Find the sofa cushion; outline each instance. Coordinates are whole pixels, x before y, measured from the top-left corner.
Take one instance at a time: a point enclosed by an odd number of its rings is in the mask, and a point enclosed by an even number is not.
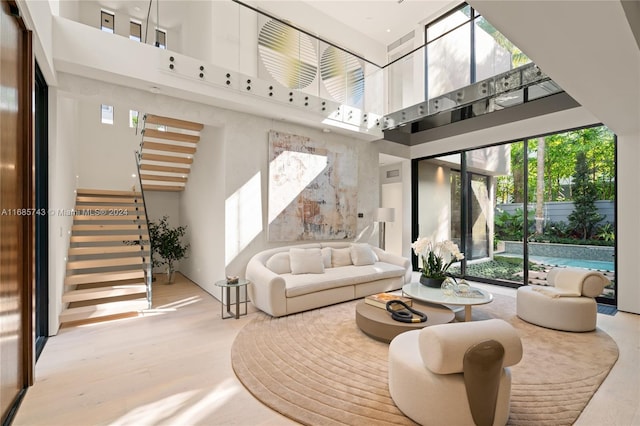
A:
[[[320,274],[324,273],[324,263],[321,251],[321,249],[317,248],[303,249],[295,248],[291,248],[289,252],[291,268],[291,274],[295,275],[300,274]]]
[[[345,248],[331,248],[332,252],[332,265],[335,269],[335,267],[340,267],[352,265],[350,246]]]
[[[375,263],[378,259],[376,255],[369,244],[363,243],[353,243],[350,248],[350,252],[352,263],[357,266],[371,265]]]
[[[294,297],[329,289],[350,285],[355,285],[388,278],[403,277],[406,271],[405,268],[395,265],[377,261],[374,265],[358,266],[351,265],[326,269],[324,274],[320,275],[303,275],[285,274],[281,275],[286,284],[286,297]]]
[[[276,274],[280,274],[291,273],[290,259],[289,252],[281,252],[275,254],[269,258],[265,264],[266,267]]]

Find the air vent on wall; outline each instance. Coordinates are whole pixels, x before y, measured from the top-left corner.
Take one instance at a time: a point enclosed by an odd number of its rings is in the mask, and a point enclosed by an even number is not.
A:
[[[391,170],[387,170],[386,173],[386,179],[398,177],[400,176],[400,170],[398,169],[395,169]]]
[[[391,52],[397,48],[411,40],[415,37],[415,30],[408,33],[399,39],[388,45],[387,50],[388,53]]]

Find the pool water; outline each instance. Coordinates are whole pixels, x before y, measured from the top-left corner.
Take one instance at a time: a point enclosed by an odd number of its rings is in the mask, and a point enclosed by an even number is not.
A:
[[[529,256],[529,260],[538,263],[554,266],[563,266],[580,268],[603,271],[615,271],[615,266],[614,262],[600,261],[554,257],[540,256]]]

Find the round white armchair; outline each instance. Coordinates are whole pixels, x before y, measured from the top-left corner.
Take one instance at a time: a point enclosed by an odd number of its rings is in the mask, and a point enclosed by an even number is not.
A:
[[[574,268],[552,268],[547,275],[548,286],[529,285],[518,288],[517,293],[517,315],[522,319],[530,323],[544,327],[565,331],[578,332],[587,332],[595,329],[597,320],[597,305],[594,298],[602,293],[605,286],[609,284],[609,280],[600,272]]]
[[[481,425],[504,425],[508,421],[511,386],[510,366],[518,363],[522,356],[522,345],[519,335],[511,325],[499,318],[484,321],[442,324],[400,334],[391,341],[389,351],[389,388],[392,399],[403,413],[421,425]],[[488,342],[497,343],[503,352],[493,378],[483,376],[480,380],[469,365],[478,347],[481,352]]]

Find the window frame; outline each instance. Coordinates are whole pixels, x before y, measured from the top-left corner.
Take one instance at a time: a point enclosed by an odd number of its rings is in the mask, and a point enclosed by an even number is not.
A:
[[[115,34],[115,13],[105,9],[101,9],[100,22],[100,30],[111,34]],[[109,22],[110,21],[104,19],[108,15],[111,19],[111,27],[105,26],[105,22]]]

